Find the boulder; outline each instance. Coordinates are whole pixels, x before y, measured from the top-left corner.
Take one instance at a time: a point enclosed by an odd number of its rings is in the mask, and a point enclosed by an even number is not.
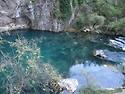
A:
[[[67,78],[68,79],[63,79],[58,82],[59,86],[65,90],[67,90],[63,92],[65,92],[68,91],[66,92],[72,93],[76,91],[78,86],[78,83],[77,79]]]

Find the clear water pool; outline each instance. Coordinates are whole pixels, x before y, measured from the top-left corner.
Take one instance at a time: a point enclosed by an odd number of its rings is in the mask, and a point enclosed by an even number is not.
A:
[[[15,41],[15,39],[20,38],[24,38],[30,41],[34,41],[40,49],[41,53],[41,58],[40,58],[43,63],[50,63],[62,76],[67,77],[69,76],[69,71],[70,67],[76,64],[83,63],[83,65],[86,61],[90,61],[95,63],[99,65],[106,64],[119,64],[122,62],[117,62],[113,61],[103,60],[94,56],[93,53],[94,50],[103,49],[101,50],[105,49],[110,51],[114,51],[118,53],[121,52],[125,53],[124,52],[123,50],[119,48],[109,44],[110,40],[116,40],[114,39],[119,37],[117,36],[112,36],[95,34],[91,34],[80,32],[75,33],[71,32],[66,32],[68,33],[63,32],[55,33],[54,32],[30,30],[16,30],[18,31],[14,31],[9,35],[1,34],[2,38],[11,41]],[[8,53],[13,55],[13,49],[9,46],[7,44],[3,44],[0,48],[4,53]]]

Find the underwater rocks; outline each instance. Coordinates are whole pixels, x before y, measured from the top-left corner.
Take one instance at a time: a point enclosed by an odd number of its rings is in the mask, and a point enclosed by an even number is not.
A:
[[[125,52],[114,52],[107,50],[95,50],[93,53],[94,56],[100,59],[108,61],[114,62],[118,65],[114,66],[121,72],[125,74]]]
[[[113,39],[111,39],[109,41],[109,45],[114,47],[115,48],[120,49],[124,51],[125,51],[125,38],[121,37]]]
[[[95,55],[96,57],[101,59],[110,61],[115,62],[124,63],[125,61],[125,52],[114,52],[107,50],[95,50],[93,53],[94,57]]]
[[[78,90],[79,89],[83,88],[82,89],[90,87],[93,87],[99,89],[105,89],[110,90],[114,89],[112,90],[119,88],[121,88],[123,84],[125,79],[124,75],[115,68],[110,68],[106,66],[100,66],[96,64],[91,64],[88,66],[83,65],[85,64],[77,64],[73,66],[70,69],[70,77],[74,79],[77,79],[79,84],[78,86]]]

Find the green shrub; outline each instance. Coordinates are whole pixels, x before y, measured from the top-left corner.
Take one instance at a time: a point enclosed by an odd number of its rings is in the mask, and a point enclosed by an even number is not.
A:
[[[81,14],[77,19],[75,23],[75,27],[78,29],[84,28],[82,27],[85,26],[86,24],[86,16],[85,16]]]
[[[96,26],[102,26],[103,25],[105,21],[105,17],[103,16],[102,16],[95,14],[92,14],[88,15],[88,21],[89,25]]]
[[[0,77],[1,77],[0,81],[1,83],[0,83],[1,87],[0,90],[5,90],[6,93],[3,94],[49,94],[52,90],[53,88],[49,86],[49,83],[53,80],[54,80],[58,81],[61,77],[53,68],[50,64],[43,64],[40,60],[40,50],[36,43],[27,41],[27,40],[23,38],[21,39],[16,39],[15,42],[11,42],[5,41],[13,48],[11,49],[15,49],[14,56],[8,55],[3,53],[1,49],[1,52],[2,56],[0,64]],[[54,94],[54,91],[53,92]]]
[[[109,23],[108,28],[115,30],[121,30],[125,28],[125,18],[122,18],[114,22]]]

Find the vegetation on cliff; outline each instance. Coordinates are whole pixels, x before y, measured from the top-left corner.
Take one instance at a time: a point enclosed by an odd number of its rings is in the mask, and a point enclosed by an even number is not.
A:
[[[57,31],[67,30],[68,31],[73,31],[77,30],[84,31],[85,28],[90,29],[90,31],[99,31],[97,30],[106,31],[112,31],[116,33],[123,32],[124,34],[125,19],[124,15],[125,17],[124,9],[125,11],[124,5],[125,7],[125,1],[123,0],[17,0],[7,1],[4,0],[0,1],[0,27],[8,26],[8,25],[13,28],[16,28],[12,26],[18,25],[21,27],[26,27],[34,29],[44,30]]]
[[[80,30],[84,29],[84,27],[90,27],[94,28],[94,30],[98,29],[105,30],[103,31],[108,30],[115,31],[119,32],[119,30],[124,30],[125,22],[124,18],[125,14],[124,12],[125,8],[124,9],[125,3],[125,1],[123,0],[59,0],[60,4],[60,9],[57,10],[60,10],[60,13],[58,14],[59,18],[67,20],[68,19],[70,26],[74,27]],[[73,20],[72,21],[72,22],[69,21]],[[74,14],[74,18],[73,16]],[[62,15],[59,15],[60,14]]]

